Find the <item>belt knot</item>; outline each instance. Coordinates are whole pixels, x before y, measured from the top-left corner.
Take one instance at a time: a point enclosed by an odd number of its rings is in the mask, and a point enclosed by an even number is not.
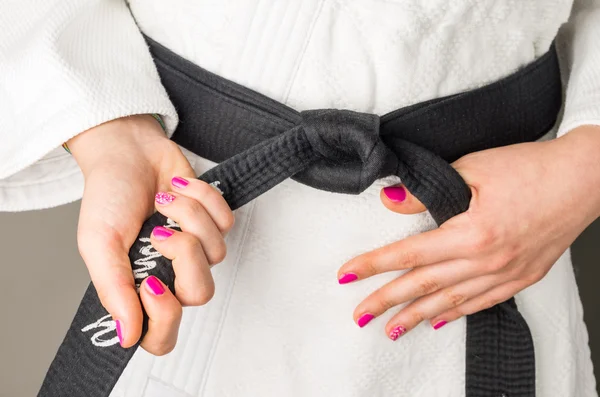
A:
[[[368,187],[383,174],[387,164],[394,161],[395,155],[380,138],[380,120],[378,115],[337,109],[321,109],[301,112],[301,125],[314,151],[323,157],[323,161],[313,171],[324,186],[329,186],[328,190],[347,193],[360,193]]]

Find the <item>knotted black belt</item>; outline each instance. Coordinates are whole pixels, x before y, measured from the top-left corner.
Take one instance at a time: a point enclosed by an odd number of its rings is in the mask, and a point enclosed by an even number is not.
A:
[[[181,122],[173,137],[176,142],[199,155],[220,163],[199,178],[217,185],[233,210],[240,207],[289,177],[315,188],[341,193],[359,194],[379,178],[391,175],[399,176],[410,192],[426,206],[438,225],[469,208],[470,189],[449,163],[468,153],[494,147],[537,140],[553,127],[562,102],[561,80],[554,46],[538,60],[510,76],[483,88],[422,103],[379,116],[371,114],[331,109],[298,112],[278,102],[202,69],[147,38],[162,80],[179,114]],[[517,309],[513,298],[490,309],[468,316],[466,339],[466,397],[510,397],[535,395],[535,366],[533,341],[526,322]],[[123,350],[116,342],[114,323],[101,305],[94,286],[90,284],[62,345],[50,367],[39,394],[44,397],[68,396],[107,397],[138,346]],[[158,225],[174,226],[162,215],[157,213],[146,221],[129,254],[133,268],[141,278],[156,275],[174,292],[174,273],[170,261],[153,251],[154,267],[143,261],[152,229]]]

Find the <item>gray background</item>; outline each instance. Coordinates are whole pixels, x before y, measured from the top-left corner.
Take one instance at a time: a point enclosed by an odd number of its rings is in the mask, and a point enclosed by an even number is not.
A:
[[[21,213],[0,213],[0,251],[2,255],[2,277],[0,281],[0,312],[2,320],[0,331],[0,397],[31,397],[37,393],[46,370],[66,331],[89,279],[86,269],[76,249],[76,228],[79,206],[78,202],[49,210]],[[581,235],[573,246],[573,258],[585,311],[585,317],[590,335],[592,354],[596,366],[600,366],[600,316],[595,303],[600,295],[600,291],[596,284],[600,279],[600,219]],[[596,377],[600,373],[596,367]]]

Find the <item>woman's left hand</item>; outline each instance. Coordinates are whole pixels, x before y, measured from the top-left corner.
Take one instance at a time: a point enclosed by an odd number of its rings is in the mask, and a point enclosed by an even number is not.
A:
[[[386,325],[386,333],[393,341],[426,319],[436,329],[448,322],[493,306],[508,299],[543,278],[560,256],[583,230],[600,215],[600,127],[583,126],[556,140],[513,145],[469,154],[452,164],[471,188],[472,197],[468,211],[447,221],[437,229],[413,236],[354,258],[339,268],[338,277],[341,284],[370,277],[383,272],[411,269],[372,293],[355,310],[354,319],[361,328],[372,319],[401,304],[409,302]],[[382,189],[381,199],[387,208],[397,213],[412,214],[424,211],[424,206],[401,185]]]

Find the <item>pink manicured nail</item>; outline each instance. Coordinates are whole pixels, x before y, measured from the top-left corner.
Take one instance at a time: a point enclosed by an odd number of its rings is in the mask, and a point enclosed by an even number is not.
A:
[[[155,295],[162,295],[165,291],[165,289],[160,281],[154,276],[151,276],[146,279],[146,284],[150,291]]]
[[[374,317],[375,316],[369,313],[365,313],[367,314],[363,314],[358,320],[357,323],[361,328],[367,325]]]
[[[185,188],[189,183],[188,181],[180,177],[173,177],[171,181],[172,185],[178,188]]]
[[[169,193],[163,192],[158,192],[155,197],[155,201],[159,204],[164,205],[168,204],[175,200],[175,196]]]
[[[162,226],[157,226],[153,229],[152,233],[155,237],[156,238],[161,241],[166,239],[175,233],[174,232],[174,231],[169,229]]]
[[[383,189],[384,193],[391,201],[396,202],[401,202],[405,200],[407,196],[405,187],[399,186],[389,186],[391,187],[386,187]]]
[[[347,273],[342,276],[342,277],[338,279],[339,284],[346,284],[354,281],[358,279],[357,275],[352,273]]]
[[[433,324],[433,329],[436,330],[442,327],[447,324],[447,321],[442,320],[438,322],[434,325]]]
[[[392,341],[394,341],[396,340],[406,332],[406,328],[402,326],[397,326],[390,332],[389,336]]]
[[[116,330],[119,341],[120,344],[123,345],[123,334],[121,324],[119,320],[115,320],[116,326]]]

